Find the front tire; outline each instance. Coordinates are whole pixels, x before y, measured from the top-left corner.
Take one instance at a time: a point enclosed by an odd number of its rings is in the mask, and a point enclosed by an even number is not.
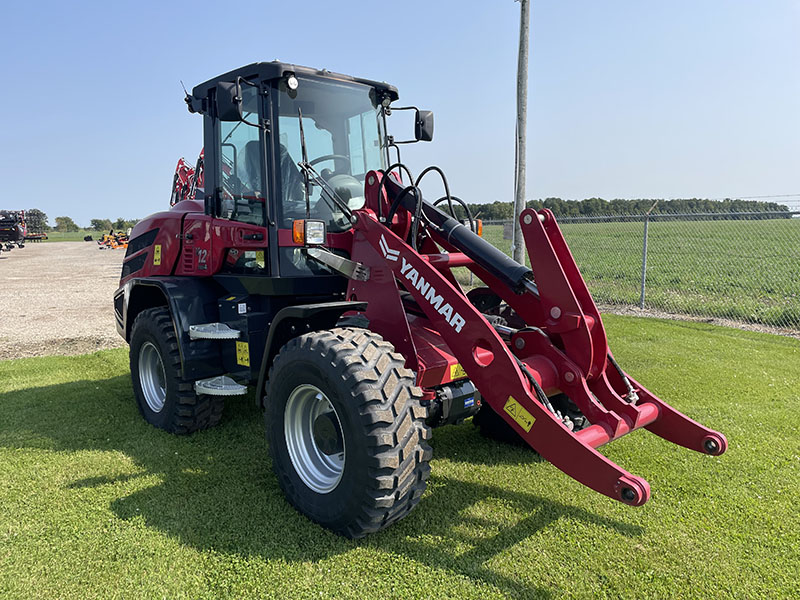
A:
[[[217,425],[221,419],[224,403],[220,397],[196,394],[192,382],[183,379],[177,338],[169,310],[163,306],[144,310],[137,316],[132,327],[130,346],[130,365],[134,394],[139,410],[145,420],[153,426],[175,434],[186,434]]]
[[[420,403],[422,394],[411,371],[404,368],[404,358],[378,335],[365,329],[336,328],[332,330],[308,333],[287,342],[276,357],[269,374],[265,413],[266,426],[273,466],[280,485],[290,503],[302,514],[340,535],[355,538],[383,529],[408,514],[419,501],[426,488],[432,451],[428,443],[431,433],[425,422],[427,411]]]

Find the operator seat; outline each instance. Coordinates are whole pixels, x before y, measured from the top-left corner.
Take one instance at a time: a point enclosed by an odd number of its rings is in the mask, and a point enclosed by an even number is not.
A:
[[[251,140],[246,143],[242,149],[238,176],[242,186],[242,193],[244,197],[236,202],[235,211],[235,219],[239,221],[263,226],[263,205],[261,179],[261,165],[260,144],[258,140]]]
[[[246,188],[252,192],[261,192],[261,168],[260,145],[258,140],[251,140],[246,143],[242,151],[242,161],[243,167],[240,171],[239,177]]]
[[[296,163],[289,153],[287,148],[283,144],[279,144],[281,181],[282,181],[282,198],[286,207],[286,201],[300,202],[304,201],[304,179],[299,170]]]

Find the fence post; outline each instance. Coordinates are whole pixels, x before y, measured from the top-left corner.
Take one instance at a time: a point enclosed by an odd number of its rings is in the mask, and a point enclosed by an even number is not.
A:
[[[658,201],[656,201],[647,212],[645,215],[644,226],[643,244],[642,263],[641,276],[640,299],[639,305],[640,309],[643,309],[645,305],[646,270],[647,266],[648,231],[650,214],[654,209]]]
[[[646,268],[647,262],[648,227],[649,225],[649,214],[645,215],[644,228],[643,247],[642,260],[641,277],[640,296],[639,307],[643,310],[645,303]]]

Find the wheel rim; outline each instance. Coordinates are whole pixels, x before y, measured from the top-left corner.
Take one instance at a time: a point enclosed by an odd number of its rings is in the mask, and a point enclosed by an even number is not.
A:
[[[303,384],[294,389],[288,399],[285,410],[284,421],[284,432],[289,456],[296,472],[303,482],[312,490],[321,494],[329,493],[336,488],[343,474],[345,462],[345,446],[340,417],[333,405],[322,391],[313,385]]]
[[[166,377],[163,362],[159,350],[153,343],[148,341],[141,346],[139,357],[139,378],[143,394],[148,407],[154,412],[158,413],[163,409],[166,398]]]

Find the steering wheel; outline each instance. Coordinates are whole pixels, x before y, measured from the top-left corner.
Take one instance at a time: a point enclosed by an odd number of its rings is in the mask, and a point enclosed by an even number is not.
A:
[[[347,171],[351,170],[350,169],[351,162],[349,157],[344,155],[332,154],[326,154],[318,157],[308,162],[312,166],[320,162],[328,160],[334,160],[332,161],[341,160],[346,161],[347,165]]]

